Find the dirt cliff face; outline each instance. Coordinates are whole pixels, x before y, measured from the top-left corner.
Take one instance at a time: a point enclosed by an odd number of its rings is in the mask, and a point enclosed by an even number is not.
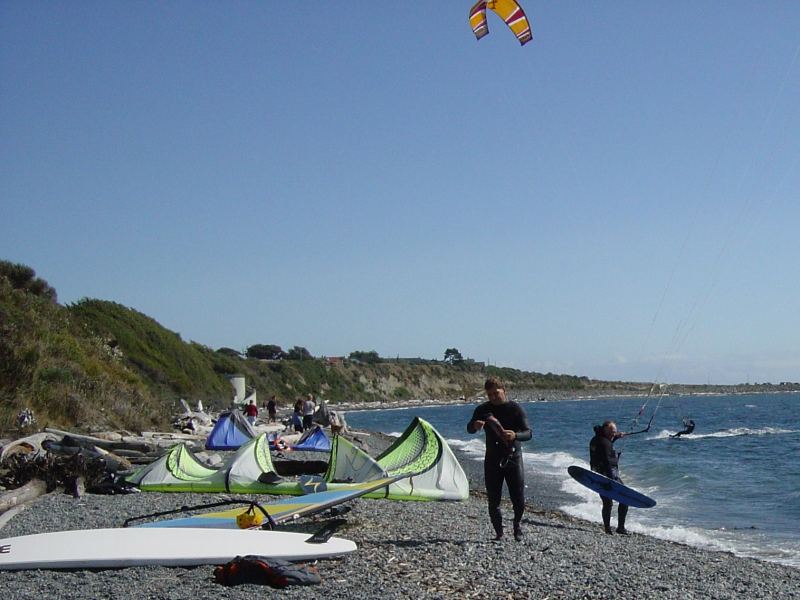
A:
[[[474,395],[482,389],[484,378],[483,371],[457,370],[449,366],[427,365],[406,365],[394,363],[385,363],[377,365],[360,365],[346,370],[364,390],[368,397],[381,400],[431,399],[448,400]]]

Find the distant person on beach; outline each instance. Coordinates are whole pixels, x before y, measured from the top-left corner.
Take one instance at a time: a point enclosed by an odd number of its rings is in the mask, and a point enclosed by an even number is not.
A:
[[[32,426],[36,421],[32,409],[26,408],[20,412],[17,417],[18,425],[20,429],[24,429]]]
[[[620,483],[623,483],[619,476],[619,469],[618,465],[619,455],[613,448],[613,442],[625,436],[625,434],[617,431],[616,422],[607,419],[601,426],[594,426],[595,435],[591,440],[589,445],[590,457],[590,465],[592,470]],[[613,504],[612,500],[601,495],[602,505],[602,516],[605,532],[611,536],[614,532],[610,525],[610,521]],[[628,535],[625,525],[625,521],[628,510],[628,505],[619,503],[618,509],[617,534]]]
[[[272,395],[268,402],[266,407],[268,412],[268,422],[272,423],[276,422],[277,406],[276,396]]]
[[[303,403],[303,429],[310,429],[313,424],[313,416],[316,409],[316,404],[314,400],[313,394],[309,393],[306,399]]]
[[[677,438],[681,436],[681,435],[690,434],[694,431],[695,427],[694,421],[690,419],[684,419],[683,422],[685,429],[674,434],[669,437],[673,438]]]
[[[255,424],[258,414],[258,408],[254,400],[251,399],[249,403],[245,408],[244,413],[248,421],[251,425]]]
[[[303,403],[302,399],[298,399],[294,405],[294,409],[291,420],[291,423],[295,432],[302,432],[304,431],[302,415],[302,411]]]
[[[495,532],[495,540],[501,540],[503,536],[503,525],[500,507],[503,483],[506,482],[514,511],[514,538],[519,542],[523,537],[521,522],[525,506],[523,461],[520,442],[532,439],[532,433],[526,414],[519,404],[506,398],[504,385],[497,377],[489,377],[485,382],[485,390],[488,400],[477,407],[466,427],[467,431],[472,434],[484,429],[486,437],[486,447],[484,463],[484,473],[487,496],[489,517]]]

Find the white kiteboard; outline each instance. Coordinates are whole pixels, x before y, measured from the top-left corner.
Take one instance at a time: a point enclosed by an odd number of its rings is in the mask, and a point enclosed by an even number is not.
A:
[[[0,539],[0,569],[53,569],[114,568],[145,565],[186,566],[205,564],[223,564],[237,556],[254,555],[298,561],[337,556],[356,551],[356,544],[349,540],[331,537],[322,543],[312,543],[310,534],[256,530],[201,529],[119,528],[63,531]]]

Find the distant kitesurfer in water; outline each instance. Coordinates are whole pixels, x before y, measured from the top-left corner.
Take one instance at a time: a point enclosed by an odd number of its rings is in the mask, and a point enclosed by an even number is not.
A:
[[[590,455],[590,465],[592,470],[618,482],[623,483],[619,476],[618,463],[619,455],[613,448],[613,442],[626,435],[618,431],[615,421],[607,420],[601,426],[594,426],[595,435],[591,440],[589,445]],[[610,525],[610,521],[613,504],[612,500],[601,495],[602,505],[602,516],[605,532],[613,535],[613,531]],[[619,503],[618,512],[617,533],[624,535],[629,533],[625,528],[625,521],[628,510],[628,505]]]
[[[690,434],[694,431],[695,427],[694,421],[690,419],[684,419],[683,422],[685,429],[674,434],[669,437],[673,438],[677,438],[681,436],[681,435]]]
[[[475,410],[466,428],[469,433],[475,433],[484,428],[486,435],[486,448],[484,464],[484,472],[489,515],[496,534],[495,540],[500,540],[503,536],[503,526],[500,508],[503,482],[507,484],[514,511],[514,536],[517,541],[523,540],[521,524],[525,503],[523,462],[520,442],[532,439],[532,433],[526,414],[519,404],[506,398],[504,385],[497,377],[489,377],[485,382],[485,391],[489,400],[479,405]]]

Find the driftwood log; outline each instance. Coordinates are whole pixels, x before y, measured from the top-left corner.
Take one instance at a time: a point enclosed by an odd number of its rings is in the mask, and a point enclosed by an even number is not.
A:
[[[81,446],[69,445],[65,443],[49,442],[45,442],[42,447],[47,451],[59,456],[73,456],[80,455],[86,462],[97,461],[102,461],[105,466],[105,470],[110,473],[132,469],[131,463],[126,459],[101,448],[92,447],[86,448]]]
[[[151,439],[165,442],[172,445],[180,441],[206,441],[207,435],[188,434],[176,432],[160,432],[144,431],[140,433],[142,438]]]
[[[0,463],[6,461],[6,459],[15,454],[22,453],[24,454],[42,452],[42,444],[46,441],[54,441],[57,437],[50,433],[37,433],[32,435],[13,441],[4,445],[0,454]]]
[[[60,488],[75,496],[81,495],[85,489],[90,491],[94,488],[100,488],[108,485],[109,480],[114,481],[115,474],[109,467],[108,457],[94,452],[79,448],[75,454],[57,454],[50,452],[28,455],[16,454],[11,456],[4,465],[4,470],[0,478],[0,485],[12,491],[3,496],[12,499],[17,497],[26,486],[36,481],[42,482],[47,492]],[[38,491],[40,483],[33,483],[33,489]]]
[[[81,446],[88,449],[99,448],[112,452],[127,451],[139,452],[145,455],[157,455],[180,441],[195,442],[200,440],[205,441],[205,436],[170,434],[157,435],[151,432],[146,435],[136,436],[128,433],[112,435],[108,433],[101,433],[102,437],[78,434],[51,428],[45,428],[45,431],[60,437],[65,445]],[[106,439],[112,436],[116,439]]]
[[[45,431],[62,437],[62,444],[69,446],[78,446],[89,449],[96,447],[111,451],[122,449],[139,451],[145,453],[152,453],[158,451],[158,445],[141,440],[115,441],[111,441],[92,436],[82,435],[50,428],[46,428]]]
[[[0,497],[0,515],[13,508],[31,501],[47,492],[47,486],[45,482],[39,479],[33,479],[21,487],[4,493]]]
[[[0,514],[0,530],[15,516],[24,510],[28,506],[28,502],[24,504],[19,504],[15,506]]]

